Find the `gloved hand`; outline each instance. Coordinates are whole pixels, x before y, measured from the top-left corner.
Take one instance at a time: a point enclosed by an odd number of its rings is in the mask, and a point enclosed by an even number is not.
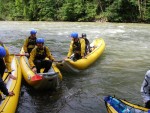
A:
[[[16,77],[11,74],[9,74],[9,77],[14,80],[16,80]]]
[[[35,66],[33,69],[32,67],[32,71],[35,73],[37,73],[37,70]]]
[[[25,53],[25,56],[29,56],[29,53]]]
[[[9,92],[8,96],[14,96],[15,95],[13,91]]]

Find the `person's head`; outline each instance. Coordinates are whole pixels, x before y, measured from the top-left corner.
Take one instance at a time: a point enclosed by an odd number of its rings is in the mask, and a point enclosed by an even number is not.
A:
[[[70,36],[73,40],[74,41],[78,40],[78,33],[74,32],[73,33],[72,32]]]
[[[2,58],[6,56],[6,51],[4,47],[0,46],[0,58]]]
[[[39,47],[43,47],[44,43],[44,38],[37,38],[36,41],[37,46]]]
[[[33,38],[37,37],[36,36],[37,31],[33,29],[33,30],[30,31],[31,37]]]
[[[86,38],[86,34],[84,33],[82,33],[82,38]]]

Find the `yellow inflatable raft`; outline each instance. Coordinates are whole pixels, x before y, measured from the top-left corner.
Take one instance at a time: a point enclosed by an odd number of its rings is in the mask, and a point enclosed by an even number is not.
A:
[[[62,75],[58,68],[56,67],[55,63],[53,63],[51,69],[46,73],[40,73],[36,74],[31,71],[33,70],[31,70],[28,62],[28,58],[25,56],[24,55],[24,50],[22,49],[20,53],[20,64],[23,76],[26,82],[30,85],[36,89],[55,89],[59,84],[59,83],[62,79]]]
[[[5,74],[4,72],[3,79],[4,81],[8,90],[8,91],[12,91],[16,94],[13,96],[6,96],[1,93],[2,98],[3,98],[1,102],[0,103],[0,112],[3,113],[15,113],[17,106],[19,98],[21,84],[21,80],[22,78],[20,66],[17,59],[14,55],[11,55],[10,57],[11,63],[11,67],[13,71],[12,70],[12,75],[13,75],[17,78],[16,80],[10,79],[7,72]]]
[[[85,69],[87,68],[92,64],[100,57],[103,52],[105,48],[105,43],[103,39],[102,38],[98,38],[94,40],[93,41],[90,45],[92,52],[91,52],[86,56],[85,57],[85,58],[77,60],[78,61],[74,61],[70,59],[65,59],[64,61],[56,63],[57,67],[61,69],[62,70],[64,70],[70,72],[80,72],[80,71]]]

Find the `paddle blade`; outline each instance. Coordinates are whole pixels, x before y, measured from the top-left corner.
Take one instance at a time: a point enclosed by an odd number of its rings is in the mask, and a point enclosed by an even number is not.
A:
[[[31,79],[31,81],[37,81],[42,80],[42,76],[35,74],[37,75],[34,75]]]

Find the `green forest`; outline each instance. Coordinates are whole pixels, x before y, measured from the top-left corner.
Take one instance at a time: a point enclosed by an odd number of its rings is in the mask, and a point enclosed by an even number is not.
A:
[[[95,21],[106,22],[137,22],[150,23],[150,0],[0,0],[0,20],[5,21],[5,20],[16,21],[66,21],[75,22],[73,21],[80,22],[91,22]]]

